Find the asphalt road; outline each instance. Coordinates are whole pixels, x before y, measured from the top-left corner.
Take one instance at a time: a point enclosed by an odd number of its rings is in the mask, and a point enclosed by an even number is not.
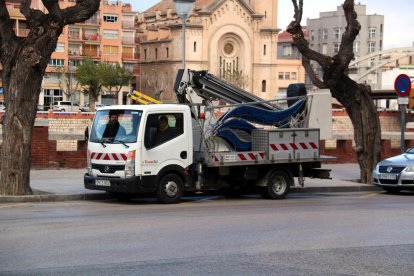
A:
[[[414,275],[414,242],[412,238],[414,226],[414,193],[391,195],[380,192],[360,193],[310,194],[294,194],[281,201],[264,200],[255,196],[233,199],[218,197],[200,197],[188,198],[182,203],[174,205],[157,204],[154,199],[142,199],[130,202],[106,201],[84,201],[41,203],[0,204],[0,275],[187,275],[374,275]]]

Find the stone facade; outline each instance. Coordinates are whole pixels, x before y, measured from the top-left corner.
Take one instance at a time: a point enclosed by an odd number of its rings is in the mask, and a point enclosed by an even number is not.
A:
[[[284,61],[279,61],[277,57],[277,35],[281,29],[277,29],[278,0],[267,1],[251,0],[247,1],[231,0],[196,0],[194,11],[186,22],[185,45],[185,54],[186,68],[194,70],[207,70],[214,75],[226,78],[240,71],[245,77],[242,87],[247,90],[264,99],[274,99],[281,87],[286,88],[289,83],[304,82],[304,72],[298,60]],[[175,97],[172,92],[177,70],[182,67],[182,21],[175,12],[173,0],[163,0],[139,16],[141,44],[140,59],[142,74],[139,88],[143,93],[159,98],[164,102],[175,102]],[[293,72],[297,79],[287,81],[278,79],[279,72]]]

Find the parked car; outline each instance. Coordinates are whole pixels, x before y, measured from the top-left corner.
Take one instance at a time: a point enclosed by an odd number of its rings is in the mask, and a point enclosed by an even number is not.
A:
[[[80,109],[85,112],[89,112],[89,103],[86,104]],[[95,103],[95,110],[101,107],[107,106],[106,105],[98,103]]]
[[[388,158],[378,163],[373,172],[374,184],[381,187],[386,191],[392,193],[397,193],[402,190],[414,190],[414,147],[409,149],[405,152],[403,154]]]
[[[63,111],[75,112],[79,110],[81,110],[79,103],[75,102],[67,101],[57,101],[55,102],[54,102],[52,107],[53,111]]]
[[[0,111],[5,111],[5,107],[4,102],[0,102]]]

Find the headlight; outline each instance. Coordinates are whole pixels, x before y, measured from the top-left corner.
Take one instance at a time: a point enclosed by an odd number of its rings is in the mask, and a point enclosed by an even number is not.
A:
[[[374,171],[375,172],[379,172],[380,163],[378,163],[375,168]]]
[[[125,168],[125,177],[131,177],[135,175],[135,161],[136,151],[134,150],[135,151],[130,151],[128,154],[126,163]]]
[[[92,171],[91,156],[91,152],[89,149],[87,152],[87,171],[88,175],[92,175]]]
[[[408,172],[414,172],[414,166],[410,166],[406,168],[405,171]]]

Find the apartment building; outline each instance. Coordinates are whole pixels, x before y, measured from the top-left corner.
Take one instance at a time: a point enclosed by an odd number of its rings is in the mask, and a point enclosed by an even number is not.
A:
[[[82,23],[66,26],[58,41],[56,49],[52,56],[42,83],[42,89],[39,99],[39,104],[47,110],[54,101],[65,100],[75,101],[83,105],[88,102],[88,96],[82,93],[82,88],[78,83],[74,75],[76,68],[84,58],[90,57],[97,62],[104,62],[119,63],[125,68],[130,69],[138,79],[140,73],[138,65],[139,56],[137,31],[139,26],[136,20],[136,13],[133,12],[130,4],[119,1],[106,0],[101,2],[100,8],[93,17]],[[25,18],[19,11],[20,3],[10,3],[6,5],[12,19],[14,28],[18,36],[27,36],[29,29]],[[122,88],[118,95],[114,95],[107,92],[102,93],[100,101],[105,104],[124,104],[129,101],[127,95],[136,82],[134,79],[130,84]],[[76,4],[76,0],[58,1],[62,9]],[[40,0],[32,0],[32,7],[41,10],[46,10]]]
[[[305,83],[305,70],[302,64],[302,55],[294,44],[293,39],[291,34],[285,31],[278,34],[277,51],[277,57],[280,70],[277,72],[277,76],[279,84],[279,91],[277,97],[280,98],[284,98],[287,96],[286,92],[289,85],[293,83]],[[303,26],[303,30],[306,40],[308,37],[307,28]]]
[[[307,19],[307,26],[309,34],[309,42],[310,48],[328,56],[332,56],[338,53],[343,33],[345,32],[347,24],[342,6],[338,6],[336,11],[321,12],[319,18],[311,19]],[[355,4],[355,10],[357,14],[357,18],[361,26],[360,32],[354,42],[353,49],[356,60],[361,57],[383,50],[384,27],[384,16],[376,14],[367,15],[366,10],[366,5]],[[313,63],[315,72],[321,79],[323,70],[315,63]],[[372,61],[368,60],[364,66],[362,66],[357,70],[365,70],[372,66]],[[367,77],[367,83],[377,82],[371,78],[376,78],[375,74]]]

